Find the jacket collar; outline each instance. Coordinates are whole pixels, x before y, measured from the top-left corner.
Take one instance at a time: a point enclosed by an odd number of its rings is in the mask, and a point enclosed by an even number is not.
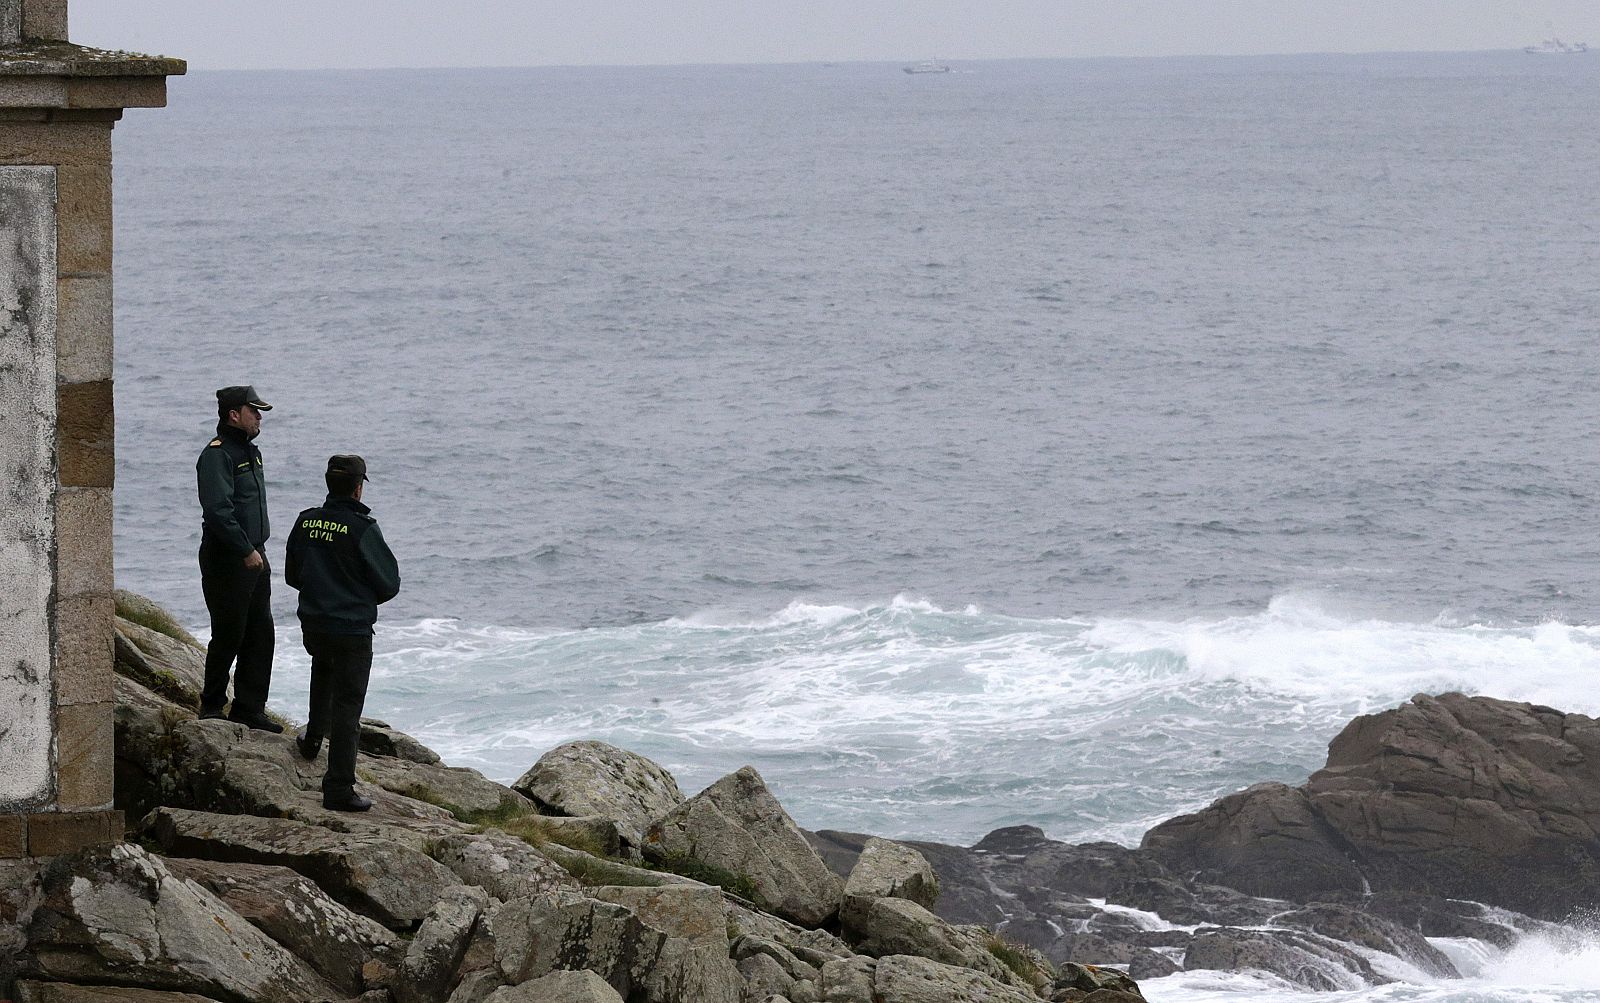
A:
[[[219,422],[217,428],[217,437],[245,446],[251,445],[251,438],[241,429],[223,422]]]
[[[343,507],[352,509],[360,514],[365,515],[370,514],[370,508],[361,502],[353,498],[329,494],[325,499],[324,504],[325,508]]]

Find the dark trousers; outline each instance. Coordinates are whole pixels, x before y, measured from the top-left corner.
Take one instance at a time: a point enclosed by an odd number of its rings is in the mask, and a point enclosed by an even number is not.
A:
[[[264,713],[270,685],[275,636],[270,600],[271,570],[262,551],[263,567],[253,572],[243,567],[243,559],[217,543],[203,539],[199,553],[203,593],[210,616],[212,631],[207,653],[204,685],[201,697],[201,710],[220,710],[227,701],[228,675],[236,660],[232,714],[237,717]]]
[[[329,743],[329,764],[321,784],[325,797],[345,798],[354,793],[356,758],[361,716],[370,676],[372,657],[372,634],[335,634],[303,630],[305,650],[312,656],[309,718],[304,735],[311,739],[327,738]]]

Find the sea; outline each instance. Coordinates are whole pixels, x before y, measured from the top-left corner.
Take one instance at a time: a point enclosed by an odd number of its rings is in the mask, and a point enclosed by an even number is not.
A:
[[[401,563],[403,594],[383,609],[367,711],[503,783],[567,739],[600,739],[655,758],[689,793],[753,764],[801,825],[970,844],[995,827],[1033,823],[1060,840],[1136,843],[1150,825],[1258,781],[1304,782],[1346,721],[1426,693],[1460,690],[1600,715],[1600,580],[1594,430],[1600,419],[1600,219],[1596,212],[1600,57],[1483,53],[955,63],[950,73],[907,75],[893,63],[330,72],[196,72],[171,82],[168,109],[130,111],[116,129],[117,584],[153,596],[204,636],[193,462],[213,433],[215,388],[249,382],[273,405],[262,430],[277,565],[295,512],[321,502],[325,457],[355,451],[370,463],[366,497]],[[1504,951],[1449,944],[1468,977],[1441,982],[1413,972],[1392,986],[1316,997],[1363,1003],[1573,1003],[1600,1000],[1600,935],[1577,922]],[[1316,995],[1245,974],[1186,973],[1145,984],[1153,1002],[1308,999]],[[273,706],[303,717],[308,663],[280,576]]]

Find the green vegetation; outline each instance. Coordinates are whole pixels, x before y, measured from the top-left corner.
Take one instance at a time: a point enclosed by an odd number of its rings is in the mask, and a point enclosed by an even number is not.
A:
[[[556,824],[548,817],[527,812],[494,824],[496,827],[527,842],[536,848],[542,848],[552,843],[568,847],[601,859],[608,859],[605,848],[589,834]]]
[[[1028,984],[1035,984],[1043,974],[1037,963],[1024,947],[1010,942],[998,935],[991,933],[985,943],[985,947],[993,957]]]
[[[204,647],[165,610],[149,599],[124,590],[115,590],[114,595],[116,616],[203,651]]]
[[[671,854],[659,861],[646,863],[647,868],[671,873],[717,887],[764,908],[764,900],[758,892],[751,878],[695,859],[684,854]]]

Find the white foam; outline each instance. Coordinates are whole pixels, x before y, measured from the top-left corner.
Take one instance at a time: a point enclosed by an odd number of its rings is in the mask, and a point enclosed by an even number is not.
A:
[[[1600,629],[1557,624],[1508,629],[1349,618],[1303,596],[1284,596],[1254,615],[1180,621],[1110,618],[1087,621],[1011,618],[900,595],[880,605],[857,606],[797,599],[768,616],[738,617],[715,612],[652,624],[541,632],[434,619],[380,630],[369,710],[502,781],[514,779],[550,746],[577,737],[599,738],[659,758],[690,788],[747,763],[758,766],[793,812],[816,825],[969,842],[1000,825],[1028,822],[1064,839],[1136,842],[1149,825],[1260,779],[1297,783],[1323,762],[1327,742],[1353,715],[1394,706],[1418,691],[1466,690],[1592,711],[1600,702]]]

